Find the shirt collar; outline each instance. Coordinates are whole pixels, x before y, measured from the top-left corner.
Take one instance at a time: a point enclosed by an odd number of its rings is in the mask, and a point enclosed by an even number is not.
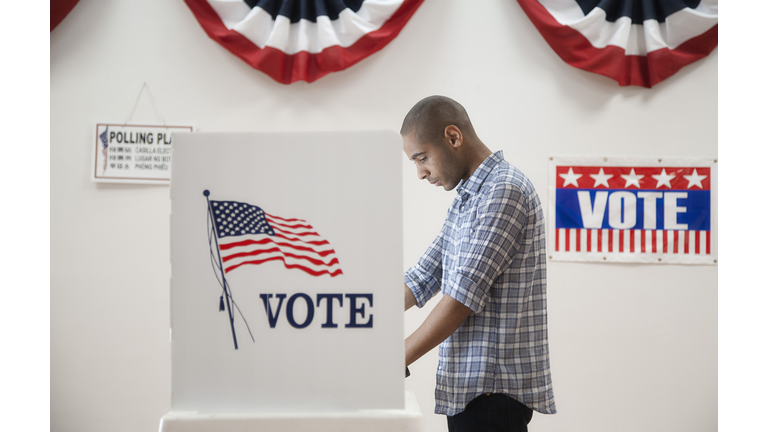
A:
[[[483,162],[473,173],[466,182],[462,179],[457,187],[457,192],[462,195],[465,192],[472,194],[477,193],[487,177],[497,164],[504,160],[503,151],[499,150],[486,158]]]

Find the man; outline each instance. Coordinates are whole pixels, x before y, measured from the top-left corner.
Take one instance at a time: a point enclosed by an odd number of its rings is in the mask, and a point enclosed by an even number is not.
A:
[[[465,110],[459,103],[447,97],[431,96],[419,101],[405,117],[401,131],[404,152],[416,165],[417,177],[449,191],[456,188],[457,192],[440,233],[417,263],[405,273],[405,310],[415,305],[421,307],[442,289],[442,298],[424,322],[405,342],[406,367],[440,343],[435,413],[447,415],[449,431],[526,431],[534,410],[547,414],[556,413],[550,374],[546,306],[546,259],[543,209],[531,181],[517,169],[505,161],[501,150],[493,154],[477,136]]]

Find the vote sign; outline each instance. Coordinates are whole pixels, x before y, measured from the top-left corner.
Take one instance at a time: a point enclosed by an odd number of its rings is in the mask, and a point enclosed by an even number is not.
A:
[[[402,290],[402,232],[401,137],[393,131],[358,131],[352,132],[222,133],[174,133],[174,159],[171,186],[171,404],[173,411],[195,411],[199,413],[331,413],[376,409],[404,409],[403,297]]]
[[[553,260],[578,261],[700,264],[713,264],[717,263],[716,248],[716,163],[714,159],[692,158],[552,158],[550,170],[550,189],[549,252]]]

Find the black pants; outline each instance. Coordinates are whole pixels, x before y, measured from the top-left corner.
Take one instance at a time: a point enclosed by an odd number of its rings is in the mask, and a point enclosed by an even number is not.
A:
[[[448,428],[449,432],[527,432],[527,425],[531,420],[533,413],[532,409],[503,394],[484,394],[472,400],[462,412],[453,416],[447,416]]]

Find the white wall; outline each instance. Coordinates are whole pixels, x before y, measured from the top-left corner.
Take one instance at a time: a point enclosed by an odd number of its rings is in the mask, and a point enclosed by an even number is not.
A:
[[[93,184],[88,179],[96,122],[124,122],[143,82],[147,82],[168,124],[193,124],[198,131],[250,131],[398,129],[403,116],[416,101],[430,94],[450,95],[466,107],[482,140],[528,174],[546,203],[549,155],[593,155],[694,156],[717,157],[717,51],[652,89],[618,87],[614,81],[567,66],[547,45],[514,0],[487,0],[480,2],[426,0],[398,37],[380,52],[345,71],[332,74],[312,84],[281,85],[254,70],[207,37],[183,1],[126,0],[110,1],[82,0],[51,35],[51,423],[52,431],[153,431],[170,404],[169,295],[169,196],[167,187]],[[549,309],[551,360],[558,415],[535,415],[531,427],[538,431],[714,431],[717,425],[717,267],[549,264]],[[438,231],[452,195],[417,182],[411,164],[404,159],[405,268],[414,262]],[[444,417],[432,414],[436,349],[414,364],[405,388],[417,394],[429,432],[446,430]],[[159,122],[145,96],[132,122]],[[414,331],[432,306],[406,314],[406,334]]]

